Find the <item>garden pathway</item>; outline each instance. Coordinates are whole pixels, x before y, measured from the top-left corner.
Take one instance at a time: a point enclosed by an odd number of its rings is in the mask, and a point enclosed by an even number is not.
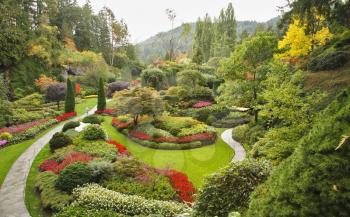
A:
[[[63,124],[62,124],[50,131],[30,146],[17,160],[12,166],[6,177],[0,190],[0,217],[31,217],[26,207],[25,202],[25,189],[27,177],[29,173],[32,164],[34,160],[37,155],[41,150],[49,141],[55,133],[62,130]],[[88,112],[88,115],[94,114],[96,107]],[[82,116],[75,118],[75,120],[87,116],[87,114],[82,115]]]
[[[238,142],[234,140],[233,141],[232,134],[232,130],[234,129],[227,129],[229,130],[225,130],[221,135],[222,140],[226,143],[233,149],[234,149],[235,153],[234,157],[232,160],[232,162],[237,162],[242,161],[244,160],[246,156],[246,152],[242,145]]]

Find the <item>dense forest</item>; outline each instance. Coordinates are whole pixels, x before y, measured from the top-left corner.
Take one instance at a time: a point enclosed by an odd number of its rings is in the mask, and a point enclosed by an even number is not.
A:
[[[175,29],[176,11],[167,8],[164,14],[172,27],[169,32],[161,33],[138,45],[131,44],[127,21],[117,19],[112,10],[106,7],[96,13],[89,2],[80,6],[76,0],[0,0],[0,146],[0,212],[6,216],[103,217],[227,217],[254,216],[269,217],[350,216],[350,0],[299,0],[287,1],[278,8],[282,15],[265,23],[236,20],[235,9],[231,2],[214,17],[203,13],[195,23],[187,23]]]

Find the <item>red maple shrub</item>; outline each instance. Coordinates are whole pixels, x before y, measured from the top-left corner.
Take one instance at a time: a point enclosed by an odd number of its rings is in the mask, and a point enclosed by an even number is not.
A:
[[[122,122],[117,119],[118,118],[113,118],[112,121],[112,126],[116,127],[118,130],[125,129],[129,127],[131,123],[132,122]]]
[[[126,147],[114,140],[110,140],[106,142],[109,144],[111,144],[115,146],[118,150],[120,154],[128,154],[128,152],[126,148]]]
[[[50,171],[54,172],[56,171],[59,164],[59,162],[58,164],[55,160],[49,159],[47,160],[46,160],[42,163],[40,164],[39,169],[41,171]]]
[[[191,107],[196,108],[202,108],[207,107],[212,105],[212,103],[207,101],[201,101],[199,102],[198,102]]]
[[[189,203],[193,203],[193,197],[196,191],[193,184],[189,180],[186,174],[175,170],[169,169],[167,170],[159,170],[158,172],[163,175],[167,176],[170,179],[172,187],[178,192],[178,195],[182,201]]]

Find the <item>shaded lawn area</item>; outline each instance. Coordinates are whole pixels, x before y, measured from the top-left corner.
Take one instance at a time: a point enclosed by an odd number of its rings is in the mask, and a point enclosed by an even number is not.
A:
[[[55,125],[51,127],[44,131],[34,138],[30,140],[24,141],[23,142],[0,149],[0,186],[1,186],[8,172],[12,166],[13,164],[22,153],[37,140],[41,137],[51,129],[57,125]],[[78,114],[79,117],[81,115],[85,112],[85,108],[91,109],[95,106],[97,102],[97,101],[96,97],[92,99],[83,99],[80,103],[76,105],[76,110]]]
[[[197,188],[202,186],[204,177],[227,165],[232,159],[234,152],[227,144],[223,142],[220,135],[225,129],[218,129],[218,141],[213,145],[191,150],[156,150],[139,145],[117,131],[111,124],[112,117],[105,117],[105,120],[102,125],[107,132],[110,138],[115,140],[126,146],[127,148],[135,157],[149,165],[158,168],[170,168],[185,172]]]

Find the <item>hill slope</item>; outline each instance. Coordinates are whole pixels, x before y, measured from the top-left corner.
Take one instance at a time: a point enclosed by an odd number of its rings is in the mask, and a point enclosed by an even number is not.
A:
[[[164,57],[167,49],[168,44],[167,44],[171,36],[172,30],[167,32],[163,32],[156,34],[158,35],[153,36],[146,40],[137,44],[138,55],[141,61],[144,61],[145,63],[149,63],[156,58],[160,57]],[[250,34],[254,33],[255,29],[262,24],[266,28],[270,26],[275,29],[280,18],[276,17],[266,22],[261,23],[254,21],[237,21],[237,36],[239,40],[243,31],[247,31]],[[192,47],[193,36],[195,31],[195,23],[190,23],[191,27],[191,33],[187,39],[182,41],[181,45],[179,47],[179,52],[190,52]],[[181,25],[180,27],[174,28],[173,33],[175,36],[175,41],[178,41],[180,36],[183,29]]]

